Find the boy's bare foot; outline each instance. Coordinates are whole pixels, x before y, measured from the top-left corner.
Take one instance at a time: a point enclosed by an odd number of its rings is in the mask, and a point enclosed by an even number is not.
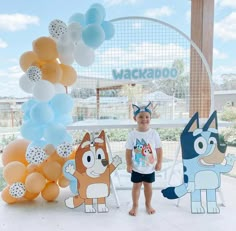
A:
[[[154,214],[156,212],[155,209],[154,209],[150,206],[146,206],[146,210],[149,215]]]
[[[129,211],[129,215],[134,216],[138,215],[137,214],[138,208],[137,206],[133,206],[131,210]]]

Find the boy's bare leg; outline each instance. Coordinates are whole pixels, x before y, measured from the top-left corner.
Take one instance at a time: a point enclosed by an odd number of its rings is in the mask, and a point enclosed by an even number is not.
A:
[[[143,182],[144,186],[144,190],[145,200],[146,210],[148,214],[153,214],[155,213],[155,209],[153,209],[151,205],[152,193],[152,183]]]
[[[131,211],[130,209],[129,213],[131,216],[135,216],[137,215],[138,207],[138,203],[140,195],[140,191],[142,184],[142,182],[138,183],[133,183],[132,194],[133,205]]]

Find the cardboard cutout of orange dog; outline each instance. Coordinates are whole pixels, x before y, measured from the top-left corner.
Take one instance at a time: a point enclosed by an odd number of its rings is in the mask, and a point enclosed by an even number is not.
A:
[[[109,156],[106,147],[106,143],[105,132],[102,130],[98,137],[91,140],[89,133],[86,133],[83,139],[76,152],[75,157],[75,169],[72,164],[68,164],[65,168],[66,173],[73,175],[77,179],[77,183],[78,195],[69,198],[65,200],[65,203],[68,208],[75,208],[83,204],[85,205],[85,212],[90,213],[96,213],[96,210],[93,205],[93,199],[97,199],[97,212],[107,212],[109,211],[106,205],[106,197],[108,197],[110,193],[110,176],[111,174],[121,162],[121,158],[119,156],[115,156],[112,160],[112,163],[109,164]]]

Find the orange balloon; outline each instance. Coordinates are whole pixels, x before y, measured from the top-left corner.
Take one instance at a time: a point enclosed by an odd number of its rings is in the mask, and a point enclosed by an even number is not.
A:
[[[60,64],[62,71],[63,72],[62,77],[60,81],[61,84],[65,86],[69,86],[75,83],[77,78],[77,74],[74,68],[70,66],[64,64]]]
[[[9,163],[3,168],[3,176],[5,180],[8,184],[11,184],[15,182],[24,182],[26,174],[26,166],[22,163],[18,161],[14,161]]]
[[[25,157],[26,149],[30,142],[28,140],[22,139],[16,139],[7,145],[5,149],[3,150],[2,157],[2,161],[4,166],[10,162],[14,161],[18,161],[24,163],[22,164],[28,165],[28,163]]]
[[[30,192],[31,193],[37,193],[41,192],[44,187],[45,187],[46,181],[45,177],[40,173],[36,172],[32,172],[34,173],[30,173],[26,178],[25,182],[26,190]]]
[[[26,168],[28,173],[30,173],[34,172],[39,171],[39,169],[38,165],[34,164],[30,163],[32,164],[29,164]]]
[[[27,200],[34,200],[37,196],[38,198],[39,193],[32,193],[28,191],[26,191],[24,195],[24,198]]]
[[[64,188],[68,186],[69,186],[70,182],[63,174],[62,176],[60,176],[59,180],[58,178],[58,183],[60,187]]]
[[[38,58],[35,52],[31,51],[26,51],[28,52],[25,52],[21,55],[19,63],[20,63],[20,66],[23,71],[26,72],[28,68],[32,65],[32,63],[36,62],[38,59]]]
[[[57,180],[60,176],[62,172],[62,168],[60,164],[56,161],[47,161],[46,163],[45,161],[45,165],[44,163],[42,167],[42,172],[45,177],[50,181],[57,181]]]
[[[58,197],[60,190],[58,185],[54,182],[48,182],[45,187],[42,191],[41,194],[44,200],[49,201],[53,201]]]
[[[7,186],[6,189],[5,187],[1,193],[2,200],[9,204],[12,204],[16,202],[17,200],[17,198],[12,197],[9,192],[9,190],[10,186]]]
[[[66,160],[65,158],[59,156],[57,152],[56,151],[48,157],[47,161],[49,162],[53,161],[57,161],[61,166],[63,166]]]
[[[52,38],[48,37],[41,37],[33,41],[33,50],[37,55],[40,60],[44,60],[48,61],[49,60],[54,60],[58,57],[57,46],[56,48],[56,43]]]
[[[41,69],[42,73],[42,79],[50,81],[52,83],[57,83],[61,80],[62,76],[62,70],[60,66],[57,62],[51,62],[49,61],[42,65]]]

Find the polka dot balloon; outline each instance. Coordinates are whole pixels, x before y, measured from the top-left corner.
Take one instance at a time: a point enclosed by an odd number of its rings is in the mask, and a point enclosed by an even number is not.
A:
[[[67,32],[67,25],[62,21],[57,19],[52,21],[51,22],[49,25],[49,31],[50,35],[54,38],[59,39],[61,35]]]
[[[30,66],[27,70],[26,74],[27,76],[31,81],[35,82],[39,81],[42,77],[42,73],[39,67],[35,66]]]
[[[25,185],[24,184],[20,182],[15,182],[17,183],[13,183],[10,187],[9,189],[9,193],[12,197],[16,198],[20,198],[23,197],[26,191]]]
[[[56,148],[58,155],[64,158],[66,158],[71,154],[72,150],[72,144],[68,143],[63,143],[61,144]]]
[[[31,147],[29,147],[26,152],[26,159],[29,163],[34,164],[39,164],[43,162],[48,157],[46,153],[41,147],[33,146]]]

